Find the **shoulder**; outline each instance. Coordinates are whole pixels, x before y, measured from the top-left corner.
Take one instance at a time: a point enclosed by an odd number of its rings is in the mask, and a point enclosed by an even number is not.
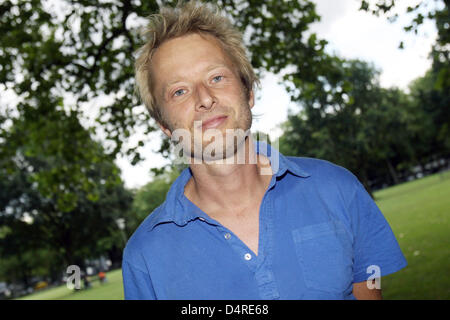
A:
[[[164,215],[164,203],[163,203],[146,217],[128,240],[123,252],[123,260],[128,262],[128,263],[137,267],[142,263],[142,256],[143,252],[148,250],[152,246],[155,241],[155,237],[153,227],[157,221],[159,221]]]
[[[341,166],[326,160],[306,157],[292,157],[290,156],[286,158],[296,165],[309,175],[307,179],[308,188],[308,192],[314,193],[320,196],[321,198],[331,202],[336,201],[342,202],[348,206],[359,188],[363,188],[357,177],[349,170]]]
[[[189,180],[190,176],[189,169],[184,169],[177,179],[173,182],[167,194],[164,202],[146,217],[135,231],[128,241],[123,254],[123,259],[129,263],[135,265],[145,263],[143,257],[148,257],[162,251],[173,243],[172,237],[174,232],[166,232],[173,229],[174,224],[182,225],[185,221],[185,217],[182,213],[184,209],[178,200],[183,191],[185,183]]]
[[[349,170],[341,166],[326,160],[316,158],[302,157],[298,157],[288,156],[287,159],[293,162],[315,179],[319,179],[326,182],[337,181],[340,183],[345,183],[354,184],[357,180],[354,174]]]

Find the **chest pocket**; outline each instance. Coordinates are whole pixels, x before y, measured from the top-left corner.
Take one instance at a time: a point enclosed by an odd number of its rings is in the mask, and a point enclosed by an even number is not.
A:
[[[352,244],[350,238],[341,222],[337,221],[327,221],[327,222],[311,225],[301,228],[292,231],[297,256],[303,272],[305,284],[309,288],[328,292],[341,293],[345,291],[352,283],[353,278],[352,269],[353,259]]]

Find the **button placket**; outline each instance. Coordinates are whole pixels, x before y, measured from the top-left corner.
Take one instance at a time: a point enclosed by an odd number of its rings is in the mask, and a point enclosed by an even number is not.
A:
[[[264,258],[255,274],[256,279],[260,290],[261,297],[264,299],[279,299],[280,297],[276,283],[272,267],[273,247],[272,249],[273,239],[273,200],[269,191],[267,192],[265,200],[263,210],[261,211],[262,217],[264,236],[261,240],[261,247],[264,252]]]

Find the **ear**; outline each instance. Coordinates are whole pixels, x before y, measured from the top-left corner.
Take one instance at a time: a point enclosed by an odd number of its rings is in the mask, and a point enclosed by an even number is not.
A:
[[[164,134],[170,138],[171,138],[172,134],[170,130],[162,124],[159,122],[158,121],[158,125],[160,128],[164,133]]]
[[[248,102],[251,110],[252,107],[253,109],[254,103],[254,93],[253,89],[251,90],[250,90],[249,94],[249,98]]]

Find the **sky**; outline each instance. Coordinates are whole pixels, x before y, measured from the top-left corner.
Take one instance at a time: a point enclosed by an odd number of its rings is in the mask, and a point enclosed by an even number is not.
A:
[[[434,25],[430,23],[424,24],[418,35],[404,32],[402,28],[410,22],[410,17],[399,18],[395,23],[390,23],[384,16],[378,17],[359,10],[360,0],[316,0],[317,10],[322,20],[312,25],[311,30],[320,38],[328,41],[327,51],[345,58],[356,58],[371,62],[381,71],[380,84],[384,87],[397,87],[407,90],[409,82],[423,75],[432,66],[428,55],[437,35]],[[289,97],[280,82],[282,77],[268,72],[261,81],[261,88],[257,93],[257,98],[253,113],[259,116],[253,120],[252,131],[261,131],[269,134],[272,139],[282,134],[278,125],[286,120],[289,109],[298,110],[297,106],[291,102]],[[128,159],[122,158],[118,159],[117,163],[122,170],[122,174],[126,187],[137,188],[151,181],[150,168],[163,166],[169,162],[155,152],[159,146],[159,133],[151,137],[151,142],[142,149],[143,153],[147,160],[135,166],[131,166]],[[407,5],[413,5],[419,1],[412,0],[398,1],[397,9],[398,13],[405,13]],[[397,48],[402,40],[406,49],[401,50]]]

